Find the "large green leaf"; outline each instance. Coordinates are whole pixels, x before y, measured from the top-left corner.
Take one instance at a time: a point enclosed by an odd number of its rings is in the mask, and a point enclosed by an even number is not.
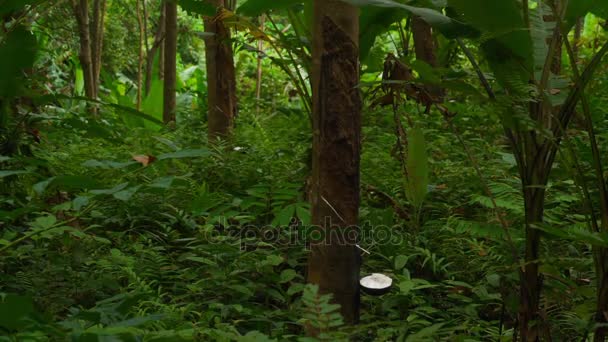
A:
[[[163,92],[163,81],[159,79],[153,79],[151,87],[148,96],[143,100],[142,105],[142,111],[155,119],[155,122],[145,122],[146,128],[157,129],[161,127],[156,123],[162,122],[163,116],[163,105],[164,101]]]
[[[484,0],[448,0],[449,10],[451,15],[473,27],[483,33],[481,40],[481,46],[488,63],[494,72],[494,76],[502,86],[510,90],[512,94],[527,94],[529,90],[527,85],[533,74],[534,66],[534,45],[529,31],[526,27],[523,18],[523,13],[517,0],[488,1]]]
[[[84,96],[84,73],[78,58],[74,57],[75,58],[72,58],[74,77],[75,78],[74,83],[74,95],[77,96]]]
[[[421,18],[434,28],[440,31],[445,36],[449,38],[464,37],[475,37],[479,35],[479,32],[468,25],[455,19],[446,16],[440,12],[429,8],[423,8],[406,5],[390,0],[343,0],[343,1],[359,7],[364,7],[368,6],[389,8],[394,9],[401,9],[406,11]]]
[[[157,157],[158,160],[171,159],[192,158],[196,158],[205,157],[211,155],[211,151],[206,149],[185,149],[180,151],[162,154]]]
[[[2,178],[10,176],[22,174],[27,174],[32,172],[25,170],[0,170],[0,178]]]
[[[493,45],[500,45],[516,54],[518,56],[531,63],[532,53],[532,43],[528,32],[524,23],[522,11],[517,0],[486,1],[486,0],[449,0],[449,5],[456,18],[462,20],[482,33],[482,43],[494,41]]]
[[[262,14],[266,12],[271,10],[286,9],[293,7],[295,5],[302,4],[310,0],[248,0],[238,7],[237,12],[242,15],[255,17]]]
[[[143,119],[148,122],[157,126],[163,125],[162,118],[162,104],[161,102],[160,115],[160,119],[154,116],[149,115],[146,113],[137,110],[129,106],[118,104],[110,103],[102,101],[91,99],[85,97],[73,96],[69,96],[61,94],[53,94],[51,95],[46,95],[35,98],[36,102],[40,105],[40,104],[49,103],[60,100],[78,100],[109,107],[117,110],[124,114],[137,117]],[[161,83],[160,95],[162,100],[162,85]]]
[[[9,294],[0,300],[0,327],[1,327],[7,330],[16,330],[25,328],[28,324],[25,319],[30,315],[34,313],[34,308],[32,299],[28,297]]]
[[[541,226],[534,226],[534,228],[542,231],[553,237],[570,241],[589,244],[593,246],[604,247],[604,248],[608,247],[608,234],[589,231],[585,226],[576,226],[567,228],[561,227],[555,227],[548,225],[543,225]]]
[[[547,60],[549,49],[548,39],[552,37],[556,22],[554,21],[547,21],[545,17],[550,17],[552,13],[551,9],[545,4],[541,2],[534,8],[530,10],[530,37],[533,48],[533,60],[534,72],[541,73]],[[537,78],[541,78],[539,74]]]
[[[17,95],[23,87],[22,80],[24,70],[32,67],[36,59],[36,55],[38,48],[38,44],[35,36],[24,28],[20,26],[14,29],[0,45],[0,97],[4,96],[11,97]]]
[[[575,25],[577,19],[591,13],[600,17],[606,19],[608,18],[608,1],[602,0],[572,0],[568,2],[568,6],[565,17],[565,25],[564,29],[568,31]]]
[[[212,16],[216,14],[217,9],[206,0],[179,0],[178,3],[182,9],[191,14],[196,14],[206,16]]]
[[[396,10],[392,8],[376,8],[372,7],[360,12],[360,32],[359,37],[360,55],[360,59],[368,64],[374,64],[367,60],[367,59],[376,40],[379,35],[388,31],[393,24],[407,16],[407,12],[403,10]]]
[[[429,172],[426,141],[423,132],[420,128],[414,127],[408,133],[408,152],[406,164],[407,173],[406,188],[407,196],[410,202],[416,207],[420,207],[428,192],[429,178]]]
[[[61,176],[52,177],[38,183],[33,186],[34,191],[39,194],[42,194],[48,190],[52,189],[71,190],[88,189],[92,189],[99,186],[99,182],[94,178],[88,176],[80,175],[59,175]]]
[[[36,5],[49,0],[0,0],[0,17],[3,17],[9,14],[14,12],[18,12],[25,8],[25,6],[32,5]]]

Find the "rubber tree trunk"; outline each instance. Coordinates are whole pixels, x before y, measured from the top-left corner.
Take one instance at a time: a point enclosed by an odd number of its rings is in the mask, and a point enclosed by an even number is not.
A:
[[[236,79],[231,42],[231,34],[229,28],[217,17],[207,17],[204,22],[206,32],[214,35],[205,39],[207,80],[208,84],[208,93],[207,97],[208,107],[207,120],[208,118],[208,140],[211,142],[219,138],[222,139],[229,137],[233,129],[237,111]],[[209,0],[210,3],[219,9],[227,5],[223,0]]]
[[[359,321],[359,284],[360,254],[355,246],[357,234],[358,214],[360,199],[360,163],[361,99],[359,89],[358,9],[337,0],[314,0],[314,23],[312,88],[313,94],[313,169],[311,189],[312,222],[323,234],[322,239],[311,241],[307,280],[311,283],[318,284],[321,293],[332,293],[336,303],[341,305],[341,312],[347,324],[353,324]]]
[[[163,121],[166,125],[171,122],[175,122],[176,115],[176,89],[177,71],[176,67],[177,49],[177,3],[173,1],[165,1],[165,26],[166,34],[164,47],[164,79],[163,114]]]

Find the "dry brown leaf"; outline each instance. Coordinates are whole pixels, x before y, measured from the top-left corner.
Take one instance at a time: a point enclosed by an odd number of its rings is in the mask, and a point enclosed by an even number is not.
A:
[[[156,157],[155,157],[151,155],[137,155],[132,157],[133,159],[134,160],[140,163],[145,167],[152,163],[156,160]]]

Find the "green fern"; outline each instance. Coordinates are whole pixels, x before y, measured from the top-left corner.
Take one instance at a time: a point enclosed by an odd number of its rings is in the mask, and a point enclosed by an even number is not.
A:
[[[304,289],[302,297],[302,318],[299,322],[316,333],[316,338],[311,341],[335,341],[345,340],[346,336],[336,329],[344,324],[343,319],[339,311],[340,305],[331,303],[332,295],[328,294],[323,295],[319,293],[319,289],[317,285],[308,284]],[[299,341],[310,341],[312,339],[303,338]]]

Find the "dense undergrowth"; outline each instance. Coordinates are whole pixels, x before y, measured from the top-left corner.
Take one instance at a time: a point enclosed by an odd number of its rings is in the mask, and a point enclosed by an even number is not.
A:
[[[86,119],[63,115],[38,118],[43,140],[38,144],[27,141],[31,154],[3,158],[3,180],[3,229],[0,251],[2,270],[0,277],[2,324],[11,333],[7,340],[53,340],[68,335],[82,342],[102,336],[122,341],[233,340],[292,340],[302,335],[307,320],[326,327],[340,321],[334,307],[304,283],[305,243],[287,243],[310,220],[305,187],[308,170],[309,122],[303,117],[276,115],[257,120],[245,113],[231,144],[209,146],[200,136],[205,129],[199,120],[186,116],[179,129],[156,132],[126,129],[119,121],[87,119],[87,126],[112,132],[104,138],[86,137],[92,131],[72,123]],[[393,276],[396,285],[390,293],[381,297],[363,296],[361,324],[329,334],[358,336],[364,340],[445,338],[452,341],[489,340],[510,335],[516,298],[500,295],[516,293],[517,273],[490,200],[484,193],[484,183],[491,189],[499,206],[505,209],[513,237],[521,244],[521,222],[523,213],[513,161],[495,129],[495,118],[486,114],[490,107],[456,106],[461,114],[453,120],[474,159],[470,160],[441,116],[417,114],[430,143],[431,191],[417,220],[404,221],[386,196],[406,204],[398,162],[394,157],[390,111],[365,111],[361,218],[365,236],[374,237],[361,245],[372,254],[364,256],[363,274],[382,271]],[[544,246],[547,260],[545,304],[565,339],[585,333],[593,308],[592,265],[585,245],[549,239]],[[548,222],[559,226],[582,225],[579,197],[566,169],[560,168],[549,192]],[[243,233],[248,226],[269,227],[264,239]],[[483,181],[475,173],[475,164],[483,171]],[[377,242],[389,233],[391,243]]]
[[[148,118],[135,111],[133,22],[121,21],[128,9],[123,3],[109,9],[101,103],[84,100],[77,58],[72,54],[77,36],[59,20],[71,13],[60,5],[33,27],[43,51],[35,62],[36,74],[27,74],[27,87],[40,103],[19,103],[26,96],[11,98],[11,111],[1,107],[0,200],[0,341],[343,341],[511,341],[516,334],[520,284],[518,271],[525,246],[524,203],[515,157],[504,135],[501,115],[516,102],[501,97],[494,103],[478,95],[478,80],[467,59],[442,37],[442,53],[455,60],[441,72],[458,81],[459,89],[449,88],[443,104],[456,116],[447,118],[434,108],[428,113],[410,99],[396,109],[424,134],[429,170],[428,194],[417,207],[409,196],[396,141],[394,112],[377,107],[367,82],[361,82],[364,98],[361,173],[361,222],[362,276],[380,271],[394,279],[390,292],[378,297],[362,294],[360,324],[344,327],[337,306],[314,286],[306,285],[307,238],[311,222],[309,191],[311,164],[311,123],[301,99],[294,95],[294,83],[284,75],[285,62],[271,52],[261,61],[264,72],[261,99],[254,98],[257,59],[244,32],[235,34],[239,111],[233,136],[224,142],[207,142],[205,69],[201,66],[203,44],[195,33],[202,29],[200,20],[181,12],[177,124],[162,128],[149,119],[162,117],[162,89],[156,76],[142,107]],[[589,232],[589,210],[581,184],[593,184],[592,161],[584,120],[576,116],[563,142],[547,188],[542,242],[540,248],[543,289],[540,307],[555,341],[585,340],[594,329],[597,279],[593,259],[593,247],[608,247],[606,234]],[[597,70],[588,94],[600,151],[608,150],[606,67]],[[382,57],[375,64],[365,64],[362,81],[377,81],[385,55],[393,50],[397,27],[379,37],[372,53]],[[280,50],[302,52],[304,43],[287,33]],[[580,52],[581,61],[587,63],[596,47],[586,40]],[[588,190],[596,209],[598,190],[591,186]],[[289,30],[286,20],[280,20],[275,33]],[[314,339],[306,336],[307,327],[322,332]],[[497,91],[504,91],[498,81],[489,79]],[[595,32],[583,32],[589,41]]]

